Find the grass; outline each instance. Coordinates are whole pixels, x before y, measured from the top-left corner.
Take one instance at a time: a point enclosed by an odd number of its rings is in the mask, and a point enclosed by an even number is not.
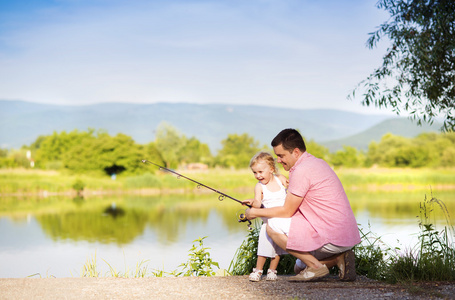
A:
[[[193,244],[189,251],[187,262],[180,264],[178,268],[171,272],[166,272],[162,270],[154,270],[148,271],[147,260],[139,262],[136,265],[135,270],[131,270],[125,265],[125,270],[123,273],[119,271],[105,260],[102,260],[109,266],[109,272],[105,274],[110,277],[133,278],[156,277],[172,276],[175,277],[184,276],[182,277],[197,276],[215,276],[216,272],[213,268],[215,267],[219,269],[219,264],[211,259],[209,251],[210,248],[204,247],[204,239],[207,237],[202,237],[193,241]],[[95,252],[94,256],[88,258],[86,262],[82,268],[81,277],[100,277],[101,273],[98,268],[96,254]]]
[[[379,187],[391,189],[405,189],[409,188],[416,189],[426,189],[430,186],[439,185],[443,185],[448,188],[455,189],[455,171],[453,168],[447,169],[435,169],[423,168],[419,169],[397,168],[362,168],[360,169],[341,169],[335,170],[344,186],[346,188],[374,189]]]
[[[454,230],[450,222],[450,215],[443,202],[433,197],[429,199],[425,198],[420,205],[420,219],[419,223],[420,231],[417,244],[409,249],[390,248],[377,236],[368,229],[359,228],[361,235],[362,242],[353,248],[356,255],[356,270],[358,274],[372,279],[384,281],[390,283],[399,283],[405,286],[413,287],[413,282],[455,281],[455,257]],[[217,273],[213,267],[219,268],[218,263],[212,261],[208,249],[203,244],[205,237],[194,240],[188,256],[187,262],[180,265],[179,269],[169,272],[162,270],[149,270],[145,260],[137,263],[135,269],[131,270],[125,266],[125,270],[123,273],[117,270],[105,261],[110,270],[106,275],[113,277],[136,278],[174,276],[213,276]],[[254,226],[236,252],[227,271],[223,270],[222,274],[235,275],[248,275],[256,265],[256,253],[260,226],[259,222],[255,222]],[[97,266],[96,254],[89,258],[83,268],[81,276],[86,277],[100,277],[100,272]],[[277,269],[279,275],[288,274],[293,274],[293,268],[296,258],[284,254]],[[437,230],[432,223],[432,216],[436,209],[443,210],[446,215],[447,225],[441,230]],[[263,270],[268,269],[268,260]],[[419,289],[416,293],[423,293]]]
[[[429,199],[425,198],[420,205],[420,219],[419,223],[420,231],[417,244],[413,247],[408,249],[391,248],[381,241],[381,238],[372,233],[370,227],[367,231],[359,227],[362,242],[353,248],[356,255],[356,270],[358,274],[372,279],[384,281],[390,283],[399,283],[403,285],[412,287],[413,282],[455,281],[455,258],[454,229],[450,222],[450,215],[443,202],[433,197]],[[109,276],[114,277],[129,277],[140,278],[145,277],[184,276],[213,276],[217,273],[213,267],[219,268],[218,263],[212,261],[208,249],[203,244],[205,237],[194,240],[188,256],[188,262],[180,264],[179,269],[169,272],[162,270],[149,270],[144,260],[136,264],[135,270],[131,271],[125,265],[125,272],[121,273],[106,262],[110,269]],[[256,265],[256,253],[260,226],[259,222],[255,222],[254,226],[236,252],[227,271],[223,270],[223,274],[234,275],[248,275]],[[277,269],[279,275],[288,274],[293,274],[293,268],[296,258],[284,254]],[[83,268],[82,277],[96,277],[100,276],[95,255],[89,258]],[[446,215],[447,225],[442,229],[438,231],[432,223],[432,216],[436,209],[443,210]],[[268,268],[269,262],[268,260],[263,270]]]
[[[128,191],[142,189],[154,189],[178,192],[196,190],[198,185],[187,180],[168,173],[160,171],[126,177],[119,175],[115,181],[108,176],[100,177],[95,176],[68,174],[63,172],[35,170],[16,169],[10,170],[0,169],[0,194],[15,194],[39,193],[45,191],[52,193],[62,193],[84,189],[102,191]],[[366,190],[371,189],[382,189],[405,190],[411,188],[415,190],[426,190],[430,186],[441,186],[447,189],[455,189],[455,169],[370,169],[341,169],[335,170],[346,189]],[[225,191],[250,189],[256,183],[249,169],[236,170],[224,169],[211,169],[204,171],[198,171],[178,170],[182,174],[211,187]]]
[[[419,244],[407,249],[393,249],[384,244],[379,237],[375,236],[370,227],[368,232],[360,228],[363,242],[355,247],[357,272],[361,275],[365,275],[370,278],[394,282],[455,280],[455,266],[454,231],[448,209],[442,201],[432,197],[423,201],[420,207],[420,226]],[[89,189],[123,191],[150,188],[179,192],[198,189],[196,184],[162,172],[152,173],[131,177],[118,177],[115,181],[108,177],[93,177],[35,170],[0,170],[0,194],[17,193],[37,193],[43,190],[58,192],[84,188]],[[407,191],[412,184],[414,192],[435,185],[443,186],[447,189],[455,189],[455,169],[338,169],[337,172],[346,189],[360,191],[375,188],[382,189],[399,188]],[[181,171],[181,173],[205,184],[233,195],[247,189],[250,194],[255,181],[249,170],[216,170],[189,172]],[[248,274],[256,264],[257,228],[251,231],[244,242],[237,251],[228,271],[235,275]],[[125,268],[123,274],[107,263],[112,277],[138,277],[153,276],[157,277],[182,275],[182,271],[149,270],[146,265],[146,261],[142,261],[132,270]],[[2,197],[1,205],[10,207],[32,205],[36,200],[43,206],[43,202],[28,195],[24,201]],[[100,276],[95,255],[87,260],[81,276],[92,277]],[[281,259],[278,271],[282,274],[292,273],[293,257]],[[444,214],[446,225],[442,230],[437,230],[433,216],[436,210]],[[201,250],[200,256],[207,251],[193,246],[191,254]],[[181,266],[192,267],[195,262]],[[45,201],[54,202],[51,197]],[[61,203],[68,206],[72,203]]]
[[[412,248],[402,250],[397,248],[392,249],[383,243],[380,238],[369,232],[365,234],[362,231],[362,243],[356,246],[354,249],[356,256],[356,266],[358,274],[366,276],[373,279],[382,280],[392,283],[406,283],[418,281],[455,281],[455,254],[454,231],[453,226],[450,222],[450,218],[448,210],[443,202],[433,197],[428,200],[426,196],[420,207],[420,214],[418,243]],[[443,229],[437,230],[432,219],[435,209],[440,209],[446,216],[446,225]]]
[[[234,257],[227,271],[233,275],[249,275],[256,266],[257,258],[257,251],[259,235],[262,223],[262,221],[254,221],[254,225],[243,242],[234,255]],[[293,274],[294,266],[296,260],[293,256],[289,255],[283,255],[280,260],[277,270],[278,275]],[[264,266],[264,274],[265,274],[270,265],[270,261],[268,258]]]
[[[359,275],[364,275],[369,278],[394,283],[409,283],[417,281],[455,281],[455,254],[454,231],[448,210],[443,202],[435,198],[427,199],[426,196],[420,207],[420,233],[418,238],[419,242],[413,248],[402,250],[398,248],[391,248],[372,232],[359,228],[362,242],[353,248],[356,255],[356,270]],[[245,275],[250,273],[256,264],[256,256],[259,228],[255,227],[249,234],[246,239],[238,249],[229,267],[229,271],[234,275]],[[287,255],[281,260],[277,270],[279,274],[291,274],[295,259]],[[435,209],[441,209],[446,216],[446,225],[443,229],[438,231],[433,224],[432,220]],[[269,267],[265,266],[264,271]]]

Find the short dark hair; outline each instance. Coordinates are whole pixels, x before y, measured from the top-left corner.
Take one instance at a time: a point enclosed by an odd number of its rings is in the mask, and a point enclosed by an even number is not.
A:
[[[282,130],[272,141],[270,146],[275,147],[279,145],[282,145],[283,149],[288,151],[291,152],[296,148],[298,148],[302,153],[306,151],[306,148],[305,143],[302,136],[301,135],[297,130],[288,128],[290,129],[286,129]]]

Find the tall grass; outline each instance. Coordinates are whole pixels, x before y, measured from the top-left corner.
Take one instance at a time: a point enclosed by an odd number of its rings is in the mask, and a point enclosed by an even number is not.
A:
[[[444,203],[438,199],[432,197],[431,199],[425,198],[420,207],[420,220],[419,225],[420,229],[419,242],[415,247],[408,249],[403,253],[397,255],[391,259],[389,271],[387,278],[391,282],[402,281],[455,281],[455,255],[454,230],[452,224],[450,224],[450,217]],[[447,224],[442,230],[436,230],[435,225],[431,222],[432,213],[435,209],[435,205],[445,213]]]
[[[219,268],[219,264],[211,259],[209,251],[210,248],[204,247],[204,239],[208,237],[204,237],[193,240],[193,244],[189,251],[188,258],[186,262],[179,265],[178,269],[170,272],[166,272],[162,270],[152,270],[149,272],[147,264],[146,265],[147,260],[136,263],[136,266],[134,270],[130,270],[125,263],[125,270],[123,273],[104,260],[103,261],[109,266],[109,272],[107,272],[105,276],[128,278],[161,277],[167,275],[175,277],[184,276],[184,277],[193,276],[213,276],[217,274],[213,267]],[[88,258],[82,269],[81,276],[84,277],[98,277],[102,276],[101,272],[98,268],[96,254],[92,257]]]
[[[451,223],[449,212],[443,202],[433,197],[429,199],[425,198],[420,204],[420,218],[419,222],[420,232],[417,245],[408,249],[391,248],[386,244],[368,228],[369,232],[359,227],[362,242],[354,247],[356,258],[356,270],[358,274],[373,279],[385,281],[392,283],[401,282],[424,281],[455,281],[455,258],[454,229]],[[212,268],[220,266],[210,258],[209,248],[203,246],[204,237],[194,240],[188,256],[188,262],[180,264],[179,269],[169,272],[162,270],[148,270],[145,260],[138,263],[134,271],[129,270],[126,266],[123,274],[106,262],[110,269],[109,275],[113,277],[134,277],[193,276],[214,276],[217,272]],[[261,222],[255,221],[254,226],[236,252],[231,262],[227,273],[233,275],[248,275],[256,265],[258,240]],[[98,277],[101,273],[98,268],[95,253],[94,257],[89,258],[83,268],[82,277]],[[293,273],[295,258],[289,255],[283,255],[277,270],[280,275]],[[446,226],[441,230],[437,230],[432,220],[435,209],[443,210],[446,216]],[[264,270],[268,269],[270,261],[266,262]]]
[[[356,258],[356,270],[359,275],[364,275],[369,278],[393,283],[415,281],[455,281],[455,257],[454,230],[450,222],[449,212],[443,202],[433,197],[429,200],[425,197],[424,201],[420,204],[419,243],[409,250],[402,251],[398,248],[392,248],[383,242],[380,237],[371,232],[371,228],[366,232],[363,228],[359,228],[362,242],[354,247]],[[237,250],[228,270],[234,275],[245,275],[250,273],[256,264],[256,254],[260,227],[255,226]],[[434,204],[445,212],[447,225],[442,230],[437,231],[431,220],[434,212]],[[292,274],[295,258],[286,254],[281,260],[277,270],[279,274]],[[267,263],[264,269],[269,268]]]
[[[120,175],[114,180],[107,176],[98,176],[83,174],[77,175],[53,171],[27,170],[0,170],[0,194],[19,193],[37,193],[44,190],[59,193],[74,190],[76,186],[90,190],[119,191],[124,191],[149,188],[181,191],[182,189],[186,191],[197,190],[197,185],[167,172],[152,170],[148,173],[127,177]],[[412,169],[412,173],[409,169],[371,169],[338,169],[337,173],[346,189],[369,189],[373,188],[400,189],[410,188],[423,190],[431,186],[441,185],[451,189],[455,189],[455,169]],[[222,191],[230,191],[238,189],[251,189],[255,182],[250,170],[210,169],[203,171],[178,170],[182,174]]]
[[[255,221],[251,231],[250,230],[246,238],[236,252],[233,259],[230,264],[228,271],[233,275],[246,275],[251,273],[254,267],[256,267],[258,242],[262,221]],[[296,260],[293,256],[289,255],[283,255],[280,260],[279,264],[277,268],[277,272],[279,275],[292,274],[294,269],[294,265]],[[270,261],[271,260],[267,259],[263,269],[265,273],[268,269],[270,265]]]
[[[402,250],[398,248],[392,249],[383,243],[379,237],[375,237],[371,232],[362,235],[362,243],[356,246],[354,249],[356,256],[356,267],[357,273],[373,279],[383,280],[391,283],[415,281],[455,281],[455,256],[454,231],[453,226],[450,222],[450,215],[444,203],[440,200],[433,197],[429,200],[425,195],[425,199],[420,203],[420,216],[419,225],[420,231],[417,244],[410,248]],[[446,224],[443,229],[437,230],[435,226],[433,217],[436,209],[440,209],[446,217]]]

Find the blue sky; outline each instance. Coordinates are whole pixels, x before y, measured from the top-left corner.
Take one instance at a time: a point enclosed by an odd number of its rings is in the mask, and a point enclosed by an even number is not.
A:
[[[367,35],[388,18],[387,13],[375,7],[377,0],[326,1],[260,0],[219,1],[209,0],[166,1],[124,0],[34,0],[12,1],[0,0],[0,99],[59,104],[89,104],[103,102],[119,102],[142,103],[171,102],[253,104],[307,109],[318,108],[330,108],[369,113],[385,113],[382,109],[361,107],[360,100],[350,101],[345,98],[358,83],[379,66],[387,44],[382,44],[376,51],[366,48]]]

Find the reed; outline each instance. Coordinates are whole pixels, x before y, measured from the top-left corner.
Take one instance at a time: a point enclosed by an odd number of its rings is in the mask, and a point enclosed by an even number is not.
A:
[[[421,231],[419,235],[419,241],[416,246],[403,252],[398,248],[391,248],[372,232],[370,227],[367,231],[360,227],[361,243],[353,247],[356,257],[356,272],[369,278],[393,283],[400,282],[425,281],[455,281],[455,256],[454,229],[450,222],[449,212],[443,202],[433,197],[428,200],[426,196],[424,200],[420,205],[420,219],[419,226]],[[257,223],[237,250],[229,267],[229,272],[233,275],[248,275],[256,265],[256,254],[260,227]],[[279,274],[292,274],[295,259],[286,254],[281,260],[277,270]],[[432,221],[436,206],[444,212],[447,223],[443,230],[437,231]],[[268,268],[267,263],[264,269]]]
[[[97,269],[97,265],[96,252],[93,257],[89,257],[83,267],[82,272],[82,277],[99,277],[100,274]]]
[[[126,191],[150,188],[176,192],[197,190],[197,186],[190,181],[179,179],[175,175],[160,171],[125,177],[119,174],[115,181],[107,176],[99,176],[83,174],[76,175],[63,172],[32,170],[0,170],[0,194],[14,194],[39,193],[45,191],[52,193],[61,193],[83,189],[109,191]],[[366,190],[374,188],[381,189],[400,189],[405,190],[409,188],[424,190],[431,186],[442,186],[446,189],[455,189],[455,169],[376,169],[372,168],[366,169],[337,169],[336,172],[346,189]],[[256,182],[249,169],[236,170],[224,169],[194,170],[179,170],[179,172],[207,185],[223,191],[242,190],[252,190]]]
[[[262,221],[260,222],[255,220],[254,225],[243,242],[234,255],[234,257],[229,266],[228,272],[233,275],[247,275],[251,273],[254,267],[256,267],[257,257],[257,251],[259,235],[262,223]],[[277,268],[278,275],[293,274],[294,266],[296,260],[293,256],[289,255],[283,255],[280,260],[279,264]],[[270,266],[270,261],[268,258],[263,269],[265,274]]]
[[[419,228],[420,226],[419,242],[412,248],[407,250],[403,253],[399,253],[391,259],[387,280],[392,282],[403,281],[455,281],[455,256],[454,229],[452,224],[450,224],[450,215],[443,202],[433,197],[430,199],[425,198],[420,207],[420,217]],[[435,208],[435,205],[445,213],[447,224],[442,230],[437,230],[431,219]]]

